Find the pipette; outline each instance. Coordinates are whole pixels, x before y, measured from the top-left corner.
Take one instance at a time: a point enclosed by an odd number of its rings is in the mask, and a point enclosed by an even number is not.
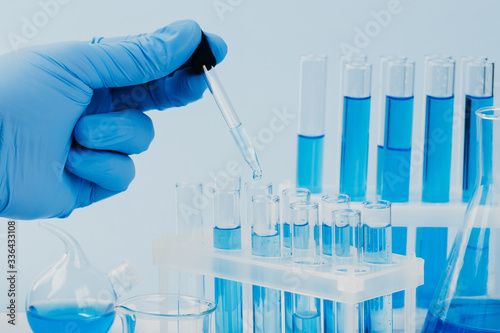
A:
[[[213,96],[240,151],[243,157],[253,171],[253,179],[260,179],[262,175],[262,171],[258,161],[255,149],[248,135],[238,117],[221,84],[213,67],[216,65],[216,60],[210,48],[206,35],[202,32],[202,38],[200,43],[190,59],[193,69],[197,72],[204,75],[207,85]]]
[[[262,175],[262,171],[257,158],[256,152],[250,138],[238,117],[218,78],[214,68],[209,71],[204,64],[203,69],[207,85],[215,100],[238,147],[243,157],[253,171],[253,179],[260,179]]]

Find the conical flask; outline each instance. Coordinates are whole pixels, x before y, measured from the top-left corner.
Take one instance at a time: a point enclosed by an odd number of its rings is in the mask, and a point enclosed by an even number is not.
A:
[[[480,173],[476,183],[476,188],[467,208],[463,225],[455,240],[445,271],[442,276],[430,305],[424,326],[423,332],[470,333],[489,333],[500,332],[500,108],[483,108],[476,111],[478,126]]]
[[[27,297],[26,310],[28,321],[33,332],[40,333],[78,332],[83,333],[104,333],[109,330],[113,322],[115,315],[113,308],[116,300],[116,296],[108,277],[89,264],[78,244],[73,237],[62,230],[50,224],[41,224],[44,228],[50,231],[63,241],[66,247],[65,252],[58,262],[40,275],[34,283]]]

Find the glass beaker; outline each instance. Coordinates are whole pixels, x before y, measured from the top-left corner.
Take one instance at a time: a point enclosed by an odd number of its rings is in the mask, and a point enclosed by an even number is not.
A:
[[[216,307],[215,303],[203,299],[187,296],[168,294],[151,294],[133,297],[121,303],[115,307],[116,314],[121,318],[123,329],[123,333],[143,333],[158,332],[165,333],[169,332],[212,333],[212,314]]]
[[[442,276],[430,305],[424,326],[423,332],[500,333],[500,108],[482,108],[477,111],[478,129],[480,170],[476,188],[468,205],[463,225],[455,240],[445,271]]]

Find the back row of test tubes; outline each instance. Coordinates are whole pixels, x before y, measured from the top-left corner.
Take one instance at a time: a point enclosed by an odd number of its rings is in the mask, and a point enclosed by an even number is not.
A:
[[[455,61],[449,55],[430,55],[425,57],[424,73],[425,135],[422,150],[423,156],[418,159],[423,168],[421,198],[423,202],[440,203],[449,201],[452,152],[452,138],[455,125],[463,123],[462,138],[454,142],[460,142],[462,173],[463,202],[467,202],[475,186],[478,167],[476,121],[475,110],[493,105],[494,64],[485,57],[462,57],[460,64],[459,90],[455,93]],[[413,121],[415,62],[401,56],[387,56],[380,59],[380,76],[378,84],[380,98],[377,152],[377,169],[376,192],[382,199],[394,202],[405,202],[409,201],[410,179],[417,158],[412,162],[412,129]],[[372,66],[363,54],[341,59],[340,90],[340,109],[343,113],[340,166],[340,192],[348,194],[354,201],[363,201],[366,197],[368,166],[369,134],[372,88]],[[326,56],[309,55],[301,57],[301,66],[298,141],[297,186],[309,188],[314,193],[322,192],[323,156],[323,143],[325,131]]]
[[[366,269],[366,265],[390,264],[392,260],[391,233],[391,204],[386,201],[363,202],[363,211],[350,209],[350,197],[342,194],[322,195],[320,202],[312,202],[310,190],[303,188],[291,188],[283,190],[280,197],[272,194],[272,184],[261,180],[254,180],[245,184],[245,197],[246,215],[240,213],[240,178],[218,181],[213,191],[213,248],[244,255],[243,244],[251,244],[251,255],[255,258],[289,258],[289,265],[330,265],[332,273]],[[313,297],[254,285],[252,289],[253,332],[363,332],[367,331],[392,332],[392,295],[387,295],[353,306]],[[216,332],[243,332],[243,296],[241,283],[214,277],[214,294],[217,306],[215,314]],[[203,195],[202,184],[176,184],[177,220],[180,231],[200,229],[203,223],[201,207],[196,204]],[[247,223],[242,228],[241,215]],[[246,236],[251,242],[242,242]],[[190,214],[185,214],[188,206]],[[282,295],[285,303],[282,308]]]

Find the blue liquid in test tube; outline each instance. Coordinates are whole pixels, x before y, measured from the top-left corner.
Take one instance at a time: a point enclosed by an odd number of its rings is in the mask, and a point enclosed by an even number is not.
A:
[[[479,58],[474,61],[467,62],[465,65],[465,85],[465,117],[464,140],[463,175],[463,190],[462,201],[468,202],[476,185],[476,181],[479,171],[478,153],[477,148],[478,148],[477,117],[475,113],[479,108],[493,106],[493,88],[494,64],[484,58]]]
[[[322,189],[323,165],[323,154],[325,106],[326,70],[327,58],[323,55],[306,55],[301,57],[300,88],[298,139],[297,168],[297,186],[303,188],[307,188],[313,193],[320,193]]]
[[[291,239],[292,235],[291,224],[291,210],[290,205],[295,202],[310,202],[310,190],[303,188],[290,188],[282,191],[282,202],[281,206],[282,210],[283,228],[283,251],[282,255],[285,257],[291,257]],[[293,293],[289,292],[284,292],[285,308],[285,333],[291,333],[293,329],[292,319],[293,311]]]
[[[454,60],[446,59],[430,59],[427,64],[427,86],[425,136],[423,170],[423,179],[422,202],[443,203],[449,201],[451,159],[454,97],[454,80],[455,64]]]
[[[363,202],[363,261],[373,264],[388,264],[392,263],[391,204],[387,201]],[[364,331],[369,332],[392,333],[393,329],[392,306],[392,295],[388,295],[369,300],[364,303]]]
[[[251,223],[252,227],[252,255],[262,257],[280,257],[281,251],[279,209],[279,197],[271,195],[258,195],[252,197],[252,219]],[[253,307],[253,325],[255,333],[277,332],[281,332],[281,291],[255,285],[252,287]]]
[[[216,187],[213,191],[214,197],[214,220],[215,226],[213,230],[213,242],[214,248],[225,250],[241,250],[240,201],[239,189],[229,188],[221,189]],[[242,283],[219,278],[214,278],[215,301],[217,305],[215,313],[216,333],[228,332],[243,332],[242,290]]]
[[[356,62],[344,63],[343,78],[343,93],[344,97],[343,114],[343,126],[341,148],[340,187],[340,192],[349,195],[353,201],[361,201],[365,199],[367,182],[368,148],[369,140],[370,105],[371,99],[370,91],[371,87],[370,83],[371,77],[371,64]]]

